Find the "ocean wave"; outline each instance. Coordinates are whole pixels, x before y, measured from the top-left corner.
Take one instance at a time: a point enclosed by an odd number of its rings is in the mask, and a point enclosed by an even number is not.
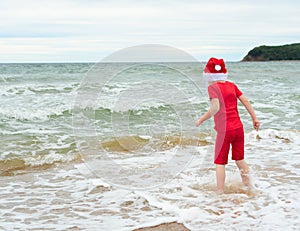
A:
[[[161,136],[159,135],[147,136],[139,135],[125,136],[117,137],[100,142],[100,146],[105,150],[111,152],[134,152],[138,150],[141,151],[159,151],[171,149],[177,146],[203,146],[212,145],[214,142],[213,134],[209,133],[196,133],[198,134],[179,135],[173,134]],[[284,143],[289,143],[300,144],[300,132],[295,130],[283,131],[271,129],[267,129],[259,132],[253,131],[245,134],[246,144],[254,143],[259,144],[264,144],[269,145],[271,142],[274,146]]]
[[[118,106],[110,105],[106,105],[91,107],[86,107],[78,108],[76,105],[74,113],[80,113],[80,111],[90,110],[91,111],[96,114],[96,119],[98,118],[102,118],[102,116],[113,115],[119,114],[122,115],[130,114],[131,115],[141,115],[147,113],[149,117],[156,113],[164,113],[162,112],[170,113],[174,114],[178,108],[176,105],[174,105],[166,103],[157,102],[149,103],[148,102],[132,107],[128,105],[122,105]]]
[[[116,154],[135,153],[133,152],[146,153],[170,150],[176,147],[191,146],[203,146],[208,145],[211,143],[205,139],[206,134],[196,135],[189,137],[184,137],[179,135],[157,136],[138,135],[117,137],[100,141],[98,147],[100,152]],[[0,159],[0,176],[5,176],[23,173],[33,170],[44,170],[55,166],[59,163],[62,164],[77,161],[82,161],[82,156],[85,156],[84,150],[77,151],[76,147],[72,147],[70,152],[58,153],[50,149],[42,155],[33,155],[34,151],[30,155],[14,156],[9,155],[4,159]],[[67,151],[71,148],[67,147]]]
[[[254,131],[250,132],[246,134],[246,139],[249,141],[258,140],[264,143],[273,143],[273,145],[276,145],[276,141],[278,143],[292,143],[299,144],[300,142],[300,132],[296,130],[281,130],[269,129],[266,129],[262,130],[258,131],[260,132]]]
[[[64,107],[53,108],[49,107],[45,109],[45,108],[36,109],[30,108],[21,108],[17,109],[5,108],[5,107],[0,109],[0,118],[12,120],[13,119],[19,121],[32,121],[36,122],[38,121],[42,121],[42,122],[54,119],[60,117],[65,117],[70,118],[72,115],[72,108]]]
[[[44,156],[38,155],[40,156],[26,157],[17,157],[4,160],[0,160],[0,176],[8,176],[12,175],[25,173],[30,171],[33,170],[45,170],[54,166],[59,163],[68,163],[77,161],[81,161],[81,157],[78,153],[78,155],[72,155],[58,154],[52,153]]]
[[[24,121],[43,122],[59,118],[66,119],[71,121],[73,115],[82,111],[90,110],[95,117],[89,119],[97,120],[101,120],[105,119],[109,122],[112,117],[113,116],[130,114],[128,115],[151,117],[157,115],[161,115],[165,113],[169,115],[176,114],[177,107],[173,105],[161,103],[147,103],[135,106],[134,108],[126,105],[123,105],[116,107],[112,105],[105,105],[99,107],[98,105],[93,108],[87,107],[81,108],[75,107],[70,101],[70,104],[50,105],[44,105],[37,108],[33,105],[29,105],[25,107],[13,107],[13,108],[9,105],[4,105],[0,110],[0,119],[5,120],[13,121],[11,120]]]
[[[214,145],[213,133],[189,133],[187,132],[183,134],[153,135],[131,135],[108,138],[99,141],[98,151],[108,154],[112,154],[118,156],[126,157],[127,154],[139,154],[167,152],[176,149],[190,150],[189,147],[195,148],[199,147],[204,148]],[[59,163],[68,163],[76,161],[83,161],[85,155],[84,148],[79,152],[76,147],[73,147],[71,152],[58,153],[50,150],[46,153],[42,155],[8,156],[4,159],[0,159],[0,175],[4,176],[19,173],[25,173],[31,170],[41,170],[56,166]],[[262,151],[268,149],[273,150],[284,149],[285,145],[289,145],[289,149],[288,152],[297,153],[300,142],[300,132],[295,130],[281,130],[268,129],[258,132],[254,131],[246,133],[245,140],[246,150],[250,148],[261,149]]]
[[[59,83],[61,84],[53,83],[55,84],[47,83],[34,83],[30,84],[26,83],[26,85],[5,85],[1,88],[0,93],[1,96],[7,96],[11,97],[16,96],[24,96],[37,95],[41,97],[46,94],[56,94],[71,93],[75,93],[79,87],[79,83],[75,82],[71,82],[73,83]]]
[[[131,113],[142,114],[140,113],[145,112],[154,111],[152,112],[159,111],[174,111],[175,105],[169,104],[170,103],[158,102],[147,102],[137,105],[136,105],[133,107],[123,106],[119,105],[121,106],[111,108],[112,113],[113,112],[126,113],[126,112]]]
[[[74,112],[73,105],[61,105],[58,107],[51,107],[31,108],[32,107],[18,108],[2,107],[0,110],[0,118],[5,119],[12,119],[20,121],[35,121],[33,122],[42,121],[40,122],[52,120],[58,118],[62,118],[60,117],[71,119],[74,113],[79,113],[80,111],[76,109]],[[109,116],[109,119],[114,113],[114,115],[118,114],[122,115],[127,114],[136,115],[140,115],[145,114],[145,112],[159,113],[166,112],[174,112],[173,105],[155,104],[151,104],[153,105],[147,104],[149,105],[144,105],[133,108],[117,108],[101,107],[97,107],[90,109],[96,117],[96,120],[106,118]],[[83,111],[88,108],[84,108]],[[150,113],[149,116],[153,114]]]
[[[210,141],[208,141],[207,137],[211,138],[206,134],[203,133],[199,134],[195,134],[191,136],[171,135],[157,136],[159,135],[149,136],[138,135],[132,136],[127,136],[117,137],[100,142],[100,145],[105,151],[117,153],[124,153],[140,151],[140,152],[159,151],[169,150],[177,146],[202,146],[211,145]]]

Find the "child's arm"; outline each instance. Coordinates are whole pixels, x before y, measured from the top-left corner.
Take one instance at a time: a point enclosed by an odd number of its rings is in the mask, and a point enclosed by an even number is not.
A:
[[[220,107],[219,100],[217,98],[213,98],[212,100],[211,98],[211,105],[209,110],[208,108],[208,111],[201,116],[196,122],[196,126],[200,126],[203,122],[207,120],[213,116],[219,111]]]
[[[247,98],[246,96],[242,95],[239,98],[239,99],[246,109],[250,115],[252,119],[254,129],[258,131],[258,130],[260,126],[260,121],[258,120],[250,102]]]

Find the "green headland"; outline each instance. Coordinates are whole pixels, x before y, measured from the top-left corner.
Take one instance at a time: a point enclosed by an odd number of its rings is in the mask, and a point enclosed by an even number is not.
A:
[[[295,44],[290,44],[278,46],[268,46],[264,45],[262,46],[256,47],[248,52],[248,54],[241,60],[244,61],[266,61],[287,60],[300,60],[300,43],[293,43]]]

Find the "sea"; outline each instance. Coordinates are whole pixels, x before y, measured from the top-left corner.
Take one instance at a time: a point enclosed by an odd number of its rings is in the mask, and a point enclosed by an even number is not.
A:
[[[225,194],[216,194],[215,169],[213,163],[215,133],[212,119],[197,128],[194,123],[209,107],[206,82],[201,78],[205,63],[6,63],[0,64],[0,215],[0,230],[130,230],[171,222],[183,223],[189,230],[300,230],[300,205],[299,201],[300,177],[300,61],[278,61],[274,62],[227,62],[228,80],[233,81],[250,101],[261,123],[260,131],[253,130],[251,118],[240,103],[239,112],[245,129],[245,159],[250,168],[251,189],[243,187],[235,162],[230,159],[226,169],[226,179]]]

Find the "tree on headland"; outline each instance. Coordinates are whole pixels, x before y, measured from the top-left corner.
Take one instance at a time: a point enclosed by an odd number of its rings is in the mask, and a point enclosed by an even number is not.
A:
[[[248,54],[244,57],[242,61],[265,61],[286,60],[300,60],[300,43],[296,43],[294,44],[285,45],[279,46],[268,46],[264,45],[262,46],[256,47],[248,52]]]

